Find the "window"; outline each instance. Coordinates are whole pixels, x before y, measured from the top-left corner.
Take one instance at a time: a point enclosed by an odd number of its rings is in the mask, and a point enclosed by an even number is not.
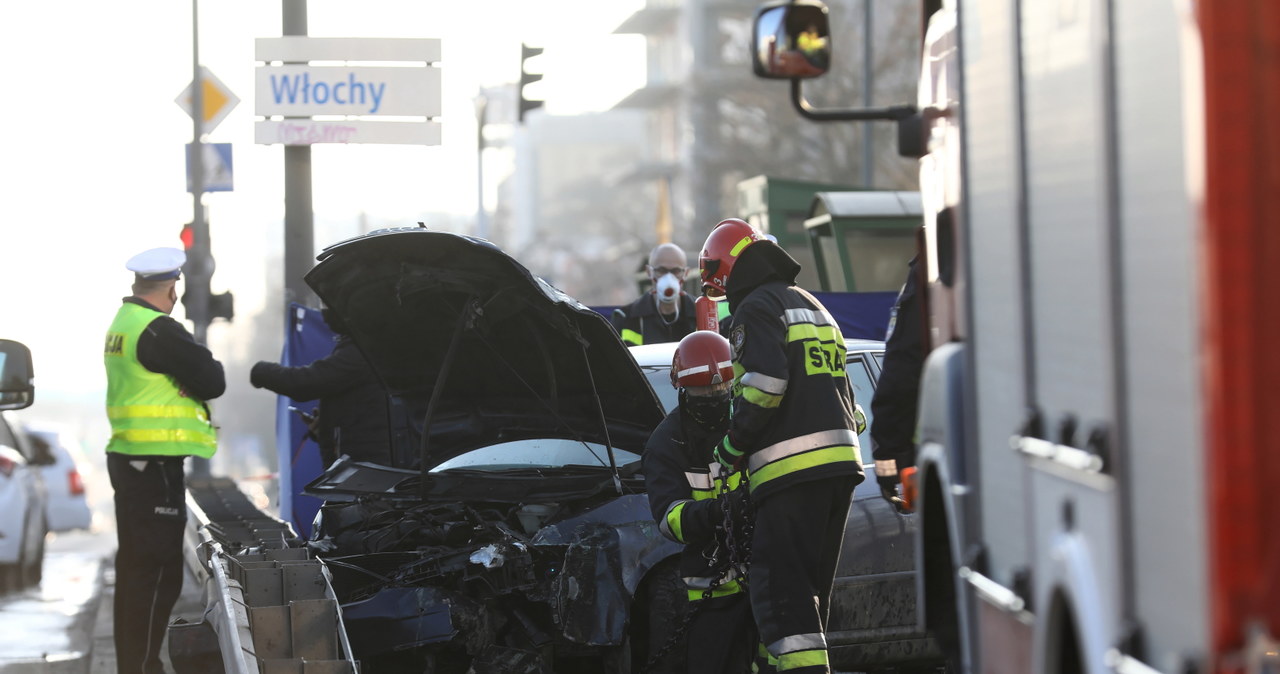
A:
[[[860,455],[864,464],[873,464],[871,448],[870,430],[872,422],[871,400],[874,393],[874,385],[866,358],[871,354],[863,353],[849,354],[846,360],[846,370],[850,385],[853,391],[856,403],[860,405],[864,412],[866,419],[866,429],[859,435]]]
[[[16,450],[21,451],[21,449],[5,418],[0,415],[0,445],[6,446]]]

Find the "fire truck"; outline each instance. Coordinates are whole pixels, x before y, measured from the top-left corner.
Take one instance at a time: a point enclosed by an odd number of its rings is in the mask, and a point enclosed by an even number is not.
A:
[[[921,43],[920,79],[916,104],[870,109],[816,110],[804,97],[801,80],[826,69],[830,54],[803,59],[797,32],[816,26],[825,50],[851,49],[830,32],[825,5],[803,0],[760,8],[753,33],[756,74],[791,80],[791,96],[800,113],[820,121],[879,119],[898,124],[901,153],[919,158],[924,217],[919,255],[928,335],[916,430],[918,618],[945,644],[955,671],[1011,673],[1280,672],[1280,318],[1280,217],[1270,213],[1270,197],[1280,194],[1280,125],[1272,116],[1280,105],[1280,1],[1261,0],[921,0]]]

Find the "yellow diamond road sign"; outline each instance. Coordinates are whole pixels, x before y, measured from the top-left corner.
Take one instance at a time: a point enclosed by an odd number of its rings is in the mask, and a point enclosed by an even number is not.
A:
[[[208,68],[202,66],[201,71],[203,116],[202,117],[202,129],[204,133],[208,133],[220,123],[240,101]],[[191,116],[192,113],[192,86],[190,83],[174,101]]]

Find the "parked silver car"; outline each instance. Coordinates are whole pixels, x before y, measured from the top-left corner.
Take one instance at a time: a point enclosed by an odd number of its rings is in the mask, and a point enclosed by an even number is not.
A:
[[[30,352],[23,344],[9,340],[0,340],[0,591],[8,592],[39,583],[42,571],[46,525],[44,508],[46,493],[41,473],[33,463],[30,444],[15,420],[5,410],[21,409],[30,405],[34,398]]]
[[[94,515],[88,501],[85,477],[88,466],[78,442],[66,431],[55,428],[28,424],[26,430],[33,454],[43,476],[48,495],[45,512],[49,531],[61,532],[90,529]]]

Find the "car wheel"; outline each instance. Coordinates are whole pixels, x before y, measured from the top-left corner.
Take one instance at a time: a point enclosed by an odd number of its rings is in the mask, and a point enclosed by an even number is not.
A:
[[[621,645],[605,647],[602,653],[602,671],[607,674],[633,674],[636,666],[633,662],[633,653],[631,635],[627,633]]]
[[[21,567],[18,562],[13,564],[4,564],[0,565],[0,594],[8,594],[16,591],[20,589],[21,572]]]
[[[674,557],[657,564],[647,576],[643,590],[641,610],[644,618],[643,631],[645,648],[639,660],[638,671],[644,674],[673,674],[685,671],[686,639],[686,619],[689,609],[687,592],[679,573],[679,559]]]
[[[43,562],[45,550],[45,537],[41,536],[38,541],[36,554],[33,559],[25,560],[21,568],[21,575],[20,580],[22,588],[35,587],[39,585],[42,580]]]

